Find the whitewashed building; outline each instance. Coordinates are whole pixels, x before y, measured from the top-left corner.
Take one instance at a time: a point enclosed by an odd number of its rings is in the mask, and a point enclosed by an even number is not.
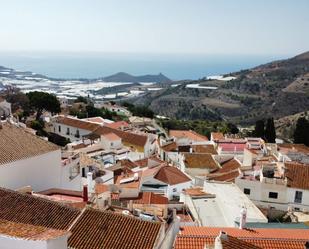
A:
[[[3,187],[11,189],[17,189],[26,186],[31,186],[36,191],[40,191],[52,188],[62,188],[64,187],[69,189],[80,190],[78,178],[70,179],[71,167],[76,167],[77,160],[66,165],[63,165],[60,146],[59,147],[32,134],[14,124],[4,123],[0,123],[0,187]]]

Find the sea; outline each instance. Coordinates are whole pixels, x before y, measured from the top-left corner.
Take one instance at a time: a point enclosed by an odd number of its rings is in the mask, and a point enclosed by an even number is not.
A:
[[[156,74],[161,73],[173,80],[196,79],[214,75],[220,75],[254,67],[269,62],[276,60],[289,58],[289,55],[263,55],[211,54],[182,54],[118,53],[86,52],[23,52],[12,52],[6,51],[0,53],[0,65],[17,70],[28,71],[45,75],[49,77],[67,79],[72,79],[85,78],[92,79],[111,75],[120,72],[125,72],[134,75]]]

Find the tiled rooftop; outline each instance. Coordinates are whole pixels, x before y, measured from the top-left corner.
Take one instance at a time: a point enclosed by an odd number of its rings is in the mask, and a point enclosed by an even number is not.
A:
[[[138,204],[168,204],[168,198],[164,197],[165,196],[160,195],[150,192],[144,192],[140,193],[138,198],[133,201],[133,203]]]
[[[4,189],[0,188],[0,217],[1,219],[13,222],[27,224],[37,226],[42,226],[48,228],[54,229],[65,230],[69,228],[69,227],[78,216],[80,213],[80,211],[62,204],[45,199]]]
[[[37,240],[42,241],[52,239],[62,236],[71,234],[68,231],[64,230],[59,230],[51,229],[44,227],[40,226],[36,226],[22,223],[13,222],[5,220],[0,219],[0,234],[16,238],[30,240]]]
[[[169,134],[171,137],[180,138],[187,138],[194,141],[203,142],[208,141],[208,139],[207,137],[200,134],[194,131],[190,130],[171,130],[170,129]]]
[[[163,182],[167,184],[172,185],[188,182],[192,181],[191,180],[190,178],[177,168],[176,167],[168,166],[163,166],[157,171],[154,178]]]
[[[309,183],[308,178],[309,180],[309,165],[307,164],[303,164],[295,162],[285,162],[285,174],[284,174],[287,179],[287,185],[292,188],[305,189],[309,189]]]
[[[24,159],[41,155],[53,151],[60,150],[60,147],[59,147],[36,136],[25,131],[24,129],[8,123],[4,123],[0,129],[0,165],[5,164]]]
[[[134,217],[113,213],[109,211],[102,212],[94,209],[87,209],[69,231],[73,232],[68,241],[69,248],[80,249],[103,249],[107,248],[114,249],[136,249],[138,248],[149,249],[153,248],[159,233],[161,225],[157,222],[153,222],[143,221]]]
[[[185,157],[185,161],[184,161],[187,168],[203,168],[211,170],[215,170],[219,168],[215,160],[213,159],[212,154],[202,153],[203,154],[191,153],[184,153]]]
[[[234,237],[242,241],[252,244],[252,247],[236,247],[240,244],[232,239],[232,241],[228,240],[227,243],[223,243],[223,248],[253,248],[276,249],[303,249],[305,244],[309,239],[309,230],[303,229],[268,229],[264,228],[256,229],[221,228],[205,227],[183,227],[175,242],[175,249],[204,249],[205,245],[210,245],[214,243],[215,238],[219,235],[220,231],[224,231],[229,235],[228,238]]]

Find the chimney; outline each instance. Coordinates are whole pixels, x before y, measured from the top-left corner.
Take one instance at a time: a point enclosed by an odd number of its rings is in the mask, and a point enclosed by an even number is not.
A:
[[[87,181],[88,189],[88,193],[91,193],[93,189],[92,187],[93,177],[93,173],[92,172],[88,172],[87,175]]]
[[[223,246],[222,241],[228,241],[228,236],[226,232],[222,231],[220,231],[220,234],[216,237],[215,241],[215,245],[214,249],[223,249]]]
[[[83,202],[88,202],[88,187],[89,186],[85,185],[83,187]]]
[[[129,203],[129,211],[132,212],[133,212],[133,200],[130,200]]]
[[[243,207],[240,212],[240,218],[239,229],[244,229],[246,225],[247,213],[247,209],[244,207]]]

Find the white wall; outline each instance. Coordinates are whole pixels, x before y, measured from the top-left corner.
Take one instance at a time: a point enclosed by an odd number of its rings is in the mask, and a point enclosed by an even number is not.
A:
[[[65,236],[50,240],[46,241],[42,241],[26,240],[3,236],[0,235],[0,248],[3,249],[67,249],[67,242],[68,236]]]
[[[267,183],[262,182],[258,181],[253,181],[237,178],[235,181],[235,183],[243,192],[245,187],[246,188],[250,189],[250,195],[247,195],[254,203],[258,205],[266,208],[273,207],[279,210],[287,211],[288,207],[298,208],[302,210],[304,208],[309,210],[309,191],[307,190],[298,189],[290,188],[284,185]],[[294,203],[295,197],[295,191],[299,191],[303,192],[302,199],[301,203]],[[274,192],[278,193],[278,199],[269,198],[269,192]]]
[[[54,122],[53,121],[53,125],[52,132],[53,132],[64,137],[69,138],[71,142],[73,141],[77,141],[82,139],[82,135],[83,136],[87,135],[91,133],[92,132],[87,130],[76,128],[77,127],[68,126],[60,123]],[[78,129],[80,137],[79,138],[75,137],[77,131]],[[67,135],[67,128],[69,128],[71,134]],[[61,131],[59,133],[59,126],[61,127]]]
[[[170,199],[172,199],[173,196],[180,196],[180,193],[182,193],[183,189],[186,189],[191,187],[192,185],[191,181],[187,182],[174,185],[168,185],[166,192],[166,197]],[[174,190],[174,189],[176,189],[175,193]]]
[[[61,188],[61,154],[60,149],[55,151],[44,154],[39,156],[33,157],[27,159],[21,160],[6,164],[0,166],[0,186],[6,188],[12,189],[16,189],[24,186],[31,185],[34,191],[40,191],[45,190],[51,188]]]

